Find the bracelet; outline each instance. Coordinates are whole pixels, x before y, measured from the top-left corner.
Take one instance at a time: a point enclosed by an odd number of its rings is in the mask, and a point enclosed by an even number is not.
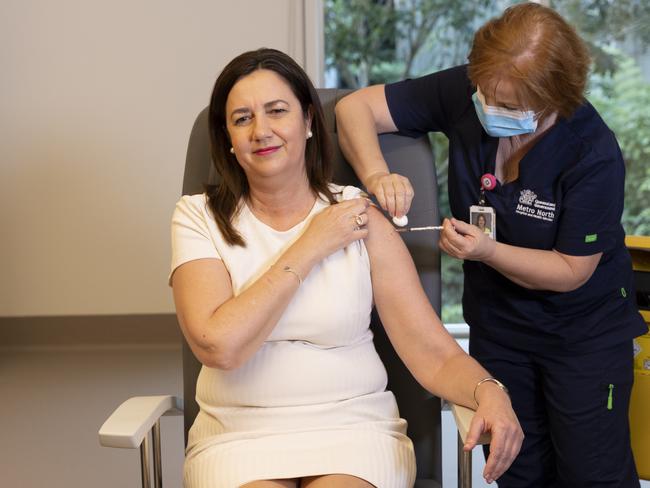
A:
[[[285,265],[282,269],[282,271],[286,272],[291,273],[296,276],[299,282],[299,287],[303,282],[302,278],[300,275],[296,270],[291,267],[287,265]]]
[[[508,390],[505,385],[498,380],[492,377],[486,377],[477,382],[475,386],[473,395],[475,403],[479,406],[479,403],[476,397],[477,389],[478,391],[479,386],[486,382],[491,382],[498,386],[501,389],[507,394],[508,394]]]

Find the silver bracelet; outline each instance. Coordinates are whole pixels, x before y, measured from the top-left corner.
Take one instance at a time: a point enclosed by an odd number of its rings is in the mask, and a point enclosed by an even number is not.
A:
[[[479,405],[476,395],[479,386],[484,383],[487,382],[491,382],[498,386],[500,388],[507,394],[508,394],[508,390],[505,385],[498,380],[493,377],[486,377],[477,382],[475,386],[473,395],[475,403]]]
[[[300,286],[303,282],[302,278],[298,272],[291,267],[287,265],[285,265],[282,269],[283,271],[288,272],[294,274],[297,278],[299,282],[299,284]]]

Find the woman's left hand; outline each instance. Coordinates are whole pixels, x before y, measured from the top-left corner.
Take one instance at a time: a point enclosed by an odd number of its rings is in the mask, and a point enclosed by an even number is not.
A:
[[[493,387],[491,392],[484,395],[479,406],[476,411],[471,423],[464,447],[464,451],[471,451],[482,433],[487,432],[491,433],[490,450],[483,473],[484,477],[488,483],[498,479],[510,466],[520,451],[524,436],[523,431],[512,408],[507,394]]]
[[[451,256],[460,259],[482,261],[491,256],[494,252],[497,243],[476,226],[467,223],[453,218],[443,220],[443,228],[440,235],[439,246],[442,250]]]

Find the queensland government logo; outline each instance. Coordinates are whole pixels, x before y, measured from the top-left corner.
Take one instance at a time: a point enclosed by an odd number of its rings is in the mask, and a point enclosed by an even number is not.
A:
[[[548,202],[537,199],[537,194],[527,188],[526,190],[521,190],[519,200],[516,209],[516,214],[524,215],[529,217],[551,222],[555,219],[555,211],[556,205],[552,202]]]
[[[538,197],[535,193],[530,190],[522,190],[520,193],[519,203],[527,205],[532,205],[535,200]]]

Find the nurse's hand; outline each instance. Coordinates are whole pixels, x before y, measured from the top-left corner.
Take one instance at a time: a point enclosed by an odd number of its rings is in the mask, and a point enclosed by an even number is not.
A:
[[[368,192],[376,197],[379,204],[385,210],[393,217],[402,217],[408,213],[414,195],[414,191],[408,178],[395,173],[389,173],[381,171],[372,174],[365,179],[365,185]]]
[[[460,259],[482,261],[488,258],[494,253],[496,246],[496,242],[476,226],[467,223],[453,218],[443,220],[443,229],[440,234],[439,247],[445,252],[451,256]]]
[[[483,473],[484,477],[488,483],[498,479],[510,466],[520,451],[524,436],[523,431],[511,406],[509,398],[506,393],[496,387],[491,387],[490,392],[486,387],[479,401],[479,405],[470,426],[463,450],[468,451],[474,448],[482,432],[489,432],[491,436],[490,451]]]

